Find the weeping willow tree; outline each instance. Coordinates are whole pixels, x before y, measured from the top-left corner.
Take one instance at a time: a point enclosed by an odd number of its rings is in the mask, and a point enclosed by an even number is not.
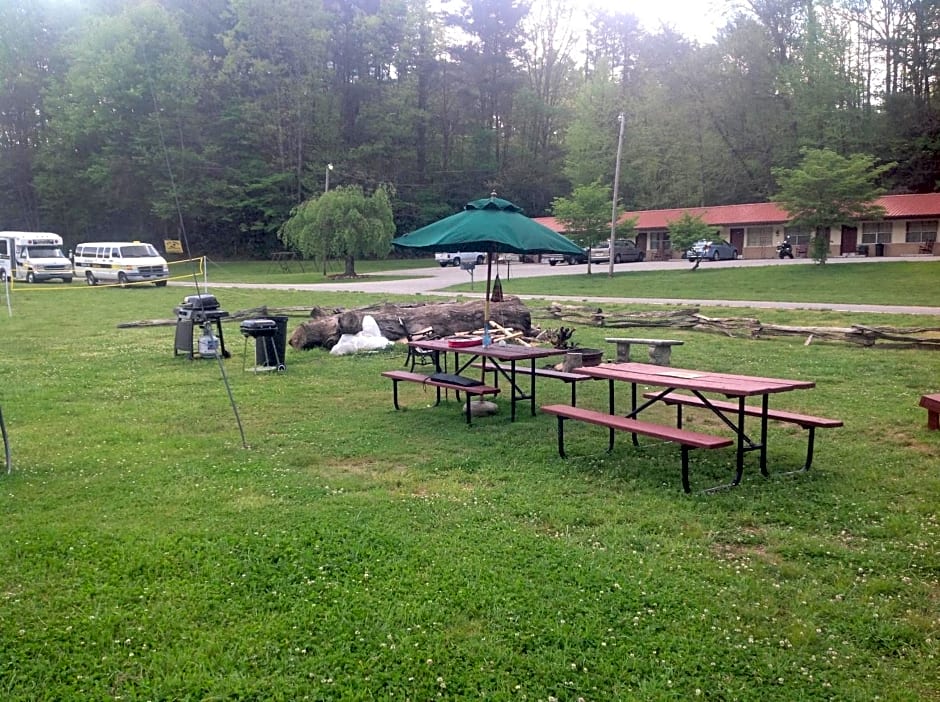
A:
[[[345,263],[344,276],[355,277],[355,259],[365,256],[385,256],[390,250],[395,228],[388,190],[382,186],[369,196],[358,186],[343,186],[308,200],[297,207],[278,232],[281,242],[306,256],[322,261],[324,276],[326,272],[326,262],[331,258],[342,258]]]

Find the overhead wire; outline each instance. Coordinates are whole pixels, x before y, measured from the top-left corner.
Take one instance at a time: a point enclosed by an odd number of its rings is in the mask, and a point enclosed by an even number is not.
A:
[[[186,256],[192,259],[192,255],[175,178],[166,144],[160,113],[160,108],[152,77],[148,72],[148,80],[153,103],[157,130],[177,213],[179,230]],[[236,422],[240,435],[243,448],[249,448],[238,409],[224,365],[223,352],[221,347],[215,355],[221,376]],[[202,293],[195,265],[192,265],[192,275],[196,293],[200,300]],[[211,326],[208,320],[205,324],[206,333],[211,334]]]

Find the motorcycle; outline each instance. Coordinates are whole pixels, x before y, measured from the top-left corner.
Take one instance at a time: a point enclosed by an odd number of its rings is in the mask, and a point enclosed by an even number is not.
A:
[[[776,248],[779,259],[783,259],[788,258],[793,259],[794,257],[792,246],[787,238],[780,244]]]

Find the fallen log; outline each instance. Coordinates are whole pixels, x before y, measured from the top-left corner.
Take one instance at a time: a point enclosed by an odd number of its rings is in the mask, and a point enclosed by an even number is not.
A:
[[[386,303],[370,307],[347,310],[331,315],[323,315],[305,322],[296,328],[290,336],[289,343],[295,349],[302,350],[320,347],[331,349],[343,334],[355,334],[362,330],[362,318],[368,314],[374,318],[383,336],[392,340],[405,339],[405,331],[400,320],[404,321],[409,329],[420,329],[431,327],[436,337],[450,336],[462,332],[471,332],[483,328],[484,304],[481,299],[468,302],[428,303],[401,305]],[[500,326],[528,335],[531,329],[531,313],[519,298],[506,296],[502,302],[490,302],[490,319]]]

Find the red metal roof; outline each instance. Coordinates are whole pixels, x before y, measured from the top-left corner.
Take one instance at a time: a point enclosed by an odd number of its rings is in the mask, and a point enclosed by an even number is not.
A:
[[[750,203],[748,204],[638,211],[626,213],[623,218],[637,217],[636,229],[664,229],[687,212],[694,216],[699,216],[708,224],[718,226],[737,226],[771,224],[782,224],[789,220],[787,212],[774,203]],[[886,195],[875,201],[886,209],[885,219],[928,217],[940,217],[940,193],[923,194]],[[535,220],[557,232],[565,232],[564,226],[554,217],[542,217]]]

